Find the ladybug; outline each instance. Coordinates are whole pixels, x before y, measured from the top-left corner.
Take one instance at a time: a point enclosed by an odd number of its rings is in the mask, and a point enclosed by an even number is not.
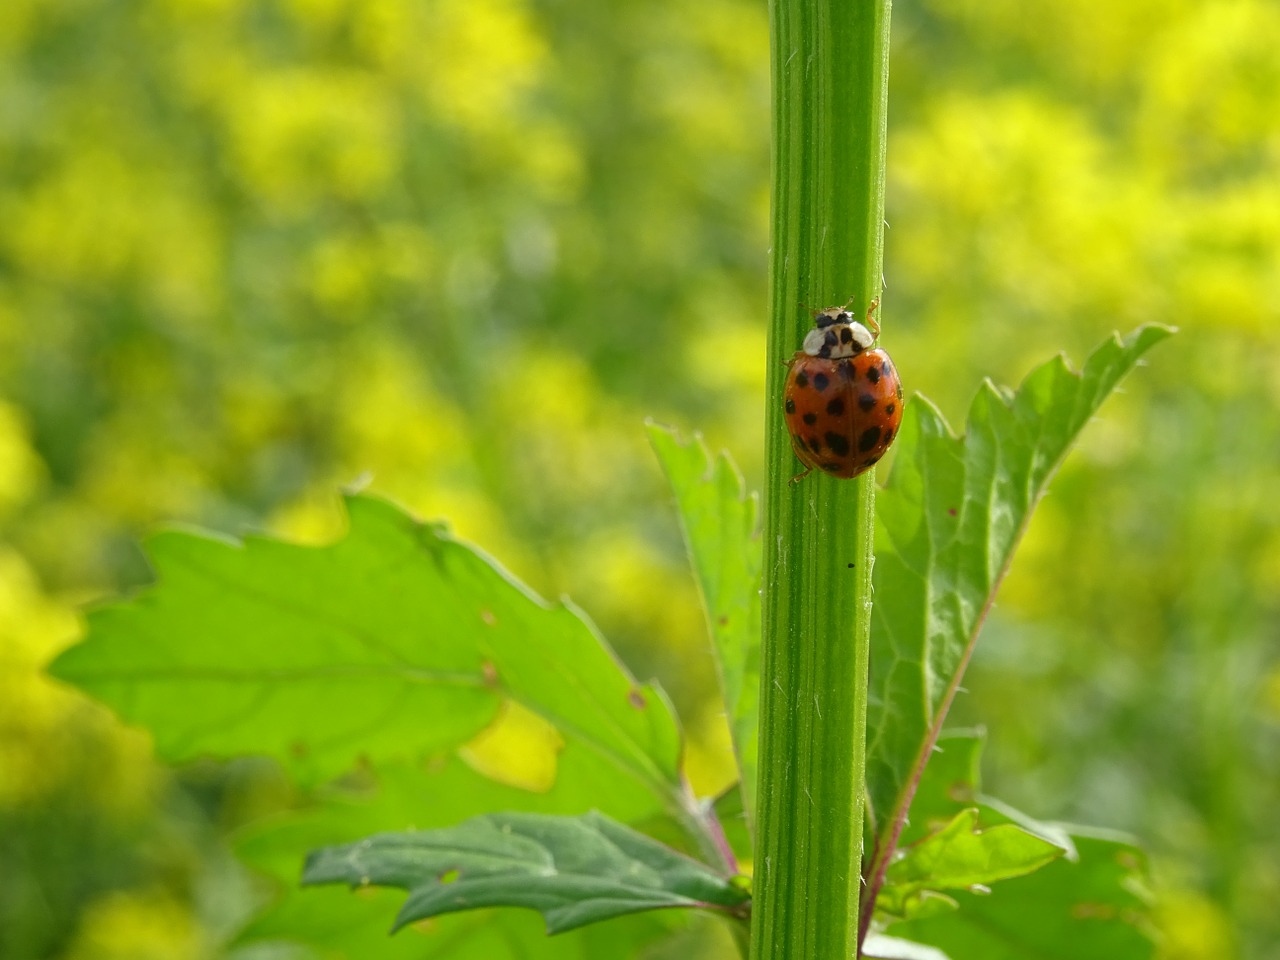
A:
[[[801,350],[791,359],[784,390],[785,417],[796,456],[807,468],[791,482],[797,482],[815,468],[838,478],[853,478],[869,469],[882,458],[897,433],[902,416],[903,398],[900,377],[886,352],[872,347],[880,329],[871,316],[879,304],[878,297],[868,308],[865,325],[856,321],[845,307],[832,307],[815,313],[815,328],[807,333]]]

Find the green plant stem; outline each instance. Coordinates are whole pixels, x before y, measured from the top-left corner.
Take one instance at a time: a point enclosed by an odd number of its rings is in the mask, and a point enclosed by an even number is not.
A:
[[[808,310],[851,301],[859,311],[881,292],[889,0],[773,0],[771,7],[773,82],[773,188],[765,536],[759,781],[751,956],[758,960],[848,960],[857,954],[864,803],[866,702],[871,593],[873,473],[849,482],[814,473],[796,485],[788,482],[801,468],[792,453],[782,410],[785,367],[813,320]]]

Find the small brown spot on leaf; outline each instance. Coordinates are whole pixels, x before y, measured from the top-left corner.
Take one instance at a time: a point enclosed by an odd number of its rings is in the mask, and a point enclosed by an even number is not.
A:
[[[489,609],[482,609],[480,612],[480,617],[485,624],[489,626],[495,626],[497,622],[496,616]]]
[[[1115,859],[1117,863],[1122,867],[1129,870],[1137,870],[1141,868],[1142,864],[1139,858],[1130,851],[1124,850],[1118,852]]]
[[[647,702],[642,692],[639,689],[633,688],[629,691],[628,697],[628,701],[633,708],[640,709],[645,709],[647,706]]]

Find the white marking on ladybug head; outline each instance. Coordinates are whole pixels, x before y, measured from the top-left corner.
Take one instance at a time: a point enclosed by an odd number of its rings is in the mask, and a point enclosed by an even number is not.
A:
[[[860,347],[860,351],[871,348],[875,341],[875,337],[868,328],[861,323],[855,321],[850,323],[849,327],[853,336],[854,343]]]
[[[872,347],[875,337],[863,324],[853,321],[847,321],[828,325],[820,325],[806,335],[803,345],[803,351],[810,356],[832,359],[851,358]]]
[[[825,343],[825,329],[814,328],[809,331],[804,340],[802,349],[805,354],[812,356],[819,356]]]

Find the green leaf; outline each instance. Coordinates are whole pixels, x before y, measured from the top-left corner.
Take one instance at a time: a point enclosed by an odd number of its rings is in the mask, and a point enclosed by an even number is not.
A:
[[[957,437],[929,401],[917,396],[907,407],[890,479],[877,498],[877,530],[869,712],[868,781],[878,832],[902,815],[910,784],[927,758],[982,622],[1033,509],[1072,442],[1123,377],[1146,350],[1172,333],[1168,327],[1144,326],[1123,340],[1116,335],[1096,350],[1078,374],[1060,356],[1031,373],[1016,393],[999,390],[988,382],[973,400],[964,437]]]
[[[604,759],[617,779],[681,817],[686,801],[678,770],[680,742],[676,721],[661,691],[632,679],[583,616],[567,605],[549,606],[478,552],[450,538],[440,527],[420,524],[391,504],[366,496],[349,497],[350,531],[336,544],[315,549],[257,537],[239,544],[201,534],[170,532],[151,538],[147,548],[159,582],[136,599],[91,613],[87,640],[58,657],[51,670],[114,707],[124,719],[150,728],[161,756],[176,762],[203,755],[270,754],[303,779],[324,779],[348,768],[358,755],[377,761],[458,747],[491,722],[506,697],[517,701],[558,728],[568,745],[577,744]]]
[[[903,831],[902,843],[911,844],[923,837],[939,830],[965,808],[975,808],[980,812],[979,823],[984,828],[1011,823],[1063,850],[1066,856],[1074,859],[1076,854],[1069,832],[1060,825],[1037,820],[981,792],[980,763],[986,735],[982,730],[943,731],[922,777],[910,810],[910,822]]]
[[[649,427],[650,440],[675,493],[687,549],[698,583],[717,660],[721,689],[733,738],[747,818],[750,823],[756,782],[758,743],[759,662],[761,619],[760,595],[762,554],[757,522],[758,506],[756,495],[747,496],[740,472],[726,453],[712,458],[699,436],[682,443],[674,431],[651,423]]]
[[[607,812],[618,819],[631,817],[637,804],[634,790],[608,790],[609,781],[600,781],[597,755],[569,746],[561,757],[559,774],[549,792],[532,792],[489,780],[455,757],[427,766],[392,765],[356,782],[321,788],[305,809],[258,824],[238,836],[235,849],[240,859],[274,881],[276,897],[240,934],[238,943],[285,942],[308,947],[330,960],[411,957],[483,958],[487,960],[526,960],[531,957],[592,958],[607,945],[596,931],[607,931],[620,956],[630,956],[635,947],[667,936],[674,924],[672,916],[632,916],[557,938],[547,948],[540,921],[530,928],[531,916],[511,910],[454,916],[415,926],[399,937],[387,938],[388,918],[395,915],[401,895],[390,889],[371,889],[357,897],[340,888],[298,887],[298,868],[308,851],[324,845],[354,841],[377,832],[404,828],[427,829],[451,825],[485,810],[518,809],[542,812],[577,812],[597,802],[609,804]],[[522,943],[520,936],[534,935]]]
[[[910,866],[910,861],[931,845],[929,839],[916,840],[889,869],[887,884],[877,901],[877,924],[898,936],[942,948],[955,957],[977,956],[1029,960],[1073,956],[1140,960],[1151,955],[1144,857],[1126,837],[1036,821],[981,792],[980,761],[984,738],[980,731],[945,732],[919,784],[906,837],[936,836],[939,826],[965,819],[990,833],[1000,830],[1018,830],[1063,853],[1028,876],[997,885],[988,896],[956,889],[945,898],[914,883],[915,894],[895,887],[893,882],[943,871],[922,862]],[[1072,947],[1041,954],[1039,946],[1055,937]],[[1047,924],[1055,933],[1046,938],[1040,928]]]
[[[981,755],[985,744],[985,732],[981,730],[947,730],[942,733],[920,779],[910,810],[910,817],[901,834],[900,843],[909,849],[910,845],[941,828],[955,817],[957,813],[978,803]]]
[[[887,929],[894,935],[936,947],[957,958],[980,957],[984,960],[1079,960],[1083,958],[1143,960],[1155,954],[1148,918],[1149,905],[1143,880],[1146,860],[1137,848],[1119,837],[1073,829],[1071,833],[1078,860],[1061,858],[1030,875],[996,887],[989,895],[960,892],[954,893],[959,909],[944,915],[894,924]]]
[[[952,912],[958,909],[958,903],[954,898],[935,890],[918,887],[909,891],[897,889],[891,886],[884,889],[877,901],[877,922],[926,918]]]
[[[979,828],[979,810],[971,808],[960,812],[944,827],[916,843],[888,868],[886,885],[881,891],[877,907],[886,913],[904,915],[906,901],[924,891],[968,889],[1027,874],[1062,856],[1067,851],[1011,823],[984,829]]]
[[[503,813],[477,817],[453,827],[412,833],[379,834],[356,843],[317,850],[308,859],[302,882],[309,884],[343,882],[356,886],[393,886],[410,891],[394,927],[439,914],[490,906],[533,907],[544,915],[549,933],[556,933],[620,915],[665,907],[696,907],[734,911],[747,901],[749,894],[701,864],[594,811],[574,818],[522,813]]]

